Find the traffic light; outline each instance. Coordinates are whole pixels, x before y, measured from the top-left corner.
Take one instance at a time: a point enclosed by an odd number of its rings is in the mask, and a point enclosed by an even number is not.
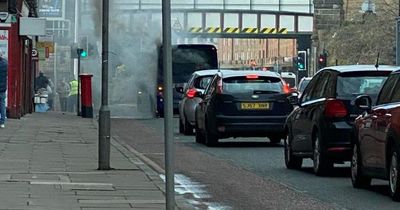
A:
[[[81,48],[78,48],[77,51],[78,57],[83,58],[87,57],[88,55],[87,51]]]
[[[319,55],[318,64],[319,69],[325,68],[327,65],[327,55],[328,54],[324,53]]]
[[[297,62],[297,67],[299,71],[305,71],[307,68],[307,52],[305,51],[298,51]]]
[[[86,58],[88,55],[88,36],[82,36],[80,37],[79,38],[79,46],[78,50],[81,49],[80,53],[77,54],[82,58]]]

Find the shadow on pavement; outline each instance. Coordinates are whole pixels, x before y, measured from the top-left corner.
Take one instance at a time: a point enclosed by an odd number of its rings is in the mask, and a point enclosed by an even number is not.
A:
[[[351,170],[349,167],[337,167],[337,166],[332,169],[325,175],[322,177],[330,178],[334,177],[339,178],[349,178],[349,182],[350,182]],[[315,176],[314,172],[312,167],[304,167],[299,171],[305,172],[311,175]]]
[[[283,145],[281,144],[275,144],[267,142],[220,142],[214,147],[220,148],[227,147],[225,148],[244,147],[272,147],[276,148],[283,147]]]

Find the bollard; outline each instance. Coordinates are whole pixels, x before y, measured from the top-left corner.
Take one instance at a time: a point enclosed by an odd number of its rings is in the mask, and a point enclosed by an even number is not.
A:
[[[92,91],[91,78],[94,76],[91,74],[81,74],[79,75],[81,82],[81,116],[84,118],[93,118],[93,114],[92,95]]]

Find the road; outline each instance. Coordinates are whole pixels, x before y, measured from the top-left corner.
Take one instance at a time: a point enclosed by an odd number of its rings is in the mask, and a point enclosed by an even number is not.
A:
[[[329,177],[316,177],[312,172],[312,162],[307,160],[300,171],[286,169],[284,165],[283,145],[273,145],[268,143],[267,139],[257,138],[242,138],[225,140],[216,147],[211,148],[194,142],[194,136],[185,136],[178,133],[178,119],[175,119],[175,136],[176,148],[175,155],[177,182],[186,183],[183,191],[187,193],[187,197],[192,200],[195,205],[201,208],[210,207],[217,209],[380,209],[400,209],[400,203],[393,202],[388,194],[388,184],[384,181],[374,180],[371,188],[367,190],[353,189],[351,185],[349,165],[338,165]],[[112,119],[112,135],[128,144],[163,168],[164,166],[163,119],[142,120]]]

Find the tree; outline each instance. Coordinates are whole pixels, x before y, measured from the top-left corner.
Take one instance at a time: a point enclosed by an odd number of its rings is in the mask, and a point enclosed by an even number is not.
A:
[[[396,11],[397,6],[390,4],[389,0],[383,0],[379,5],[378,4],[376,13],[368,13],[360,14],[360,20],[354,20],[345,22],[340,26],[333,29],[324,36],[325,44],[325,48],[329,53],[328,63],[332,65],[337,61],[339,65],[342,64],[373,64],[376,60],[378,52],[380,53],[380,64],[393,64],[394,56],[393,51],[393,47],[395,44],[395,25],[397,16]]]

